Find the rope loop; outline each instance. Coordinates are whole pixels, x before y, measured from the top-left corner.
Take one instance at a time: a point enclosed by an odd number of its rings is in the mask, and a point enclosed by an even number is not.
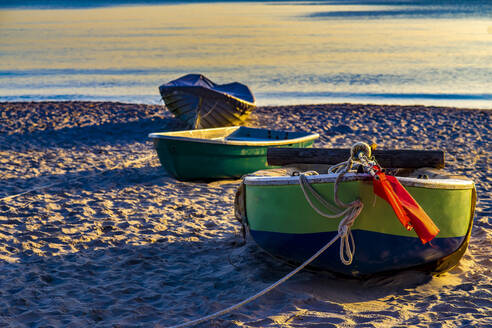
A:
[[[355,243],[351,228],[355,221],[355,220],[359,215],[363,208],[363,204],[360,200],[356,200],[355,206],[351,208],[351,213],[345,218],[340,222],[338,229],[338,234],[340,237],[340,259],[343,264],[348,265],[352,263],[355,252]]]
[[[343,176],[347,171],[347,167],[351,167],[352,161],[350,160],[346,162],[345,169],[340,168],[341,172],[337,177],[334,187],[334,199],[336,204],[343,209],[341,210],[324,199],[324,198],[309,182],[307,178],[303,173],[299,174],[299,184],[308,203],[315,212],[324,217],[332,219],[342,217],[338,227],[338,236],[340,239],[340,259],[343,264],[348,265],[352,263],[355,252],[355,242],[351,230],[352,226],[359,215],[363,208],[363,203],[357,199],[348,204],[341,201],[338,196],[338,186]],[[320,204],[333,213],[328,213],[317,206],[315,204],[311,199],[311,194]]]

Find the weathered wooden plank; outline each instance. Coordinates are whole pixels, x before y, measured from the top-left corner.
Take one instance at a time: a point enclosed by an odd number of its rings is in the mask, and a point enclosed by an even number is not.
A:
[[[281,166],[291,164],[328,164],[333,165],[344,161],[348,159],[350,155],[350,149],[328,148],[269,148],[267,151],[267,160],[269,165]],[[380,165],[385,168],[419,168],[423,167],[444,168],[444,151],[440,150],[393,150],[385,149],[383,150],[377,150],[373,151],[373,155]]]

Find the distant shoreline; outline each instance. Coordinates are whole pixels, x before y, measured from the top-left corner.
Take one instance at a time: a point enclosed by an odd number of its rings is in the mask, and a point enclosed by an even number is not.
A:
[[[309,104],[275,105],[257,106],[258,109],[271,110],[271,109],[292,110],[300,110],[308,108],[313,108],[323,110],[337,109],[341,110],[345,109],[350,110],[369,110],[373,109],[384,110],[426,110],[479,111],[492,111],[492,107],[488,108],[459,107],[451,106],[410,105],[402,104],[392,104],[358,103],[344,102],[342,103],[315,103]],[[133,105],[138,106],[161,107],[165,108],[164,104],[150,104],[134,102],[106,101],[90,101],[68,100],[62,100],[60,101],[5,101],[7,102],[0,101],[0,107],[6,106],[19,108],[31,104],[41,105],[58,104],[62,105],[72,104],[78,106],[88,104],[96,106],[101,105],[111,105],[109,104],[129,106]]]

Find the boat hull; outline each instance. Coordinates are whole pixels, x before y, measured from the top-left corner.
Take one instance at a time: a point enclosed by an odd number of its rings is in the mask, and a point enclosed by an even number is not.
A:
[[[232,126],[242,124],[256,107],[254,104],[241,101],[226,95],[218,94],[205,90],[200,90],[196,88],[161,88],[161,95],[169,111],[185,124],[188,129],[197,129]]]
[[[247,86],[237,82],[223,85],[216,84],[202,75],[198,74],[190,74],[165,84],[159,87],[160,93],[169,111],[174,114],[177,118],[186,124],[188,129],[200,129],[220,127],[239,125],[245,121],[250,114],[256,107],[254,96],[251,91]]]
[[[267,165],[267,149],[271,147],[311,147],[318,134],[306,134],[298,138],[282,140],[270,140],[263,138],[254,138],[255,134],[260,134],[273,137],[285,135],[290,132],[284,132],[240,127],[236,127],[238,132],[247,131],[251,136],[246,139],[237,138],[233,140],[211,140],[190,138],[151,134],[158,157],[164,169],[174,177],[180,180],[192,180],[201,179],[206,180],[232,178],[239,178],[244,175],[255,171],[272,167]],[[216,131],[228,129],[235,131],[231,128],[192,130],[190,134],[208,133],[218,135]],[[185,133],[184,130],[175,134]],[[293,132],[296,136],[301,133]]]
[[[364,203],[364,209],[356,220],[352,228],[356,249],[353,263],[347,266],[340,261],[338,241],[311,264],[312,268],[325,270],[344,275],[358,277],[413,268],[436,273],[448,270],[457,264],[466,249],[471,231],[474,207],[476,198],[473,184],[443,185],[427,183],[414,185],[405,187],[441,230],[437,237],[427,244],[422,244],[413,231],[408,231],[401,225],[389,204],[380,198],[374,196],[370,179],[364,177],[358,180],[342,182],[338,189],[343,201],[348,202],[358,198]],[[271,254],[293,264],[300,264],[313,255],[337,234],[339,219],[327,219],[316,213],[308,204],[298,184],[255,184],[245,178],[246,191],[245,196],[247,218],[250,234],[258,245]],[[333,181],[312,184],[328,201],[333,199]],[[406,181],[401,181],[404,186]]]

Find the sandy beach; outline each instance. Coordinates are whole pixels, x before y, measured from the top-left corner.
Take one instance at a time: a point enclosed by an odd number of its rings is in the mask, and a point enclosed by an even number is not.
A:
[[[163,106],[99,102],[18,102],[0,104],[0,327],[166,327],[182,323],[228,307],[254,294],[290,272],[292,268],[266,254],[250,239],[243,243],[240,226],[234,217],[233,199],[240,180],[205,182],[179,182],[168,175],[160,165],[147,133],[183,128]],[[446,170],[473,179],[477,186],[478,200],[469,249],[457,267],[438,278],[414,271],[370,280],[340,279],[323,273],[303,271],[275,290],[238,310],[199,327],[492,327],[492,192],[491,188],[492,110],[461,109],[444,107],[326,104],[258,108],[252,115],[246,126],[313,131],[322,135],[315,147],[349,147],[356,141],[375,143],[382,148],[441,149],[446,153]],[[13,198],[6,197],[37,189]]]

